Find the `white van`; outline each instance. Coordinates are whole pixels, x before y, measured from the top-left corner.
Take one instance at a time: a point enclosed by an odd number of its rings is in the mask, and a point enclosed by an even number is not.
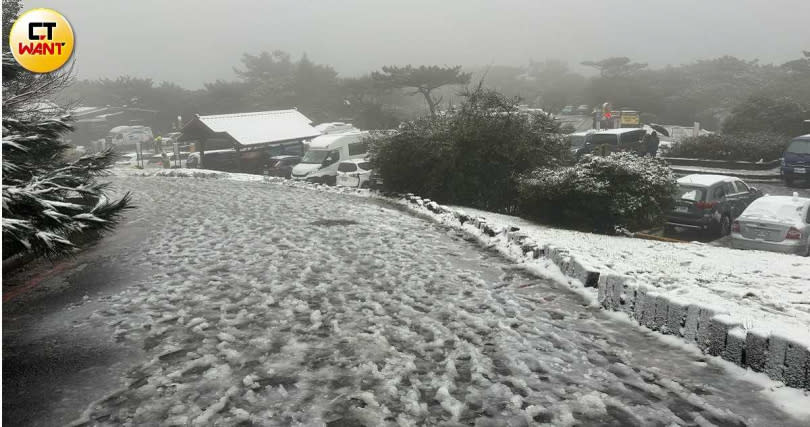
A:
[[[127,146],[134,145],[139,142],[144,145],[153,142],[153,133],[151,127],[137,125],[135,126],[118,126],[111,129],[107,136],[107,142],[115,146]]]
[[[367,140],[370,132],[354,129],[346,132],[326,134],[314,138],[309,144],[309,149],[302,158],[301,162],[292,169],[292,179],[305,180],[333,185],[335,185],[339,161],[353,159],[361,159],[367,156]]]

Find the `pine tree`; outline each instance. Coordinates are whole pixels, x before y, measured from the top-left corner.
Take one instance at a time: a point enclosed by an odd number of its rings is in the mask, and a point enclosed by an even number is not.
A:
[[[112,166],[116,158],[111,150],[84,156],[74,161],[67,161],[63,155],[70,146],[61,140],[61,135],[72,130],[69,116],[60,114],[47,99],[70,82],[71,71],[36,75],[21,68],[10,54],[4,52],[2,70],[3,74],[2,163],[2,213],[3,259],[26,254],[51,258],[75,252],[77,237],[97,236],[115,226],[123,210],[131,207],[131,196],[128,192],[119,200],[111,200],[104,194],[108,184],[96,181]]]

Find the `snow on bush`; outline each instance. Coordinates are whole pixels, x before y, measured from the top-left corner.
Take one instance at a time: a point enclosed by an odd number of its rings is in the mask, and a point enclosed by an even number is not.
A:
[[[673,202],[672,196],[677,184],[671,169],[661,160],[623,152],[604,157],[587,156],[575,166],[552,169],[544,168],[533,171],[520,180],[519,193],[519,208],[523,216],[542,221],[590,231],[612,232],[617,225],[636,230],[658,224]]]
[[[679,144],[674,144],[667,154],[671,157],[758,162],[760,160],[768,161],[780,158],[790,141],[788,137],[774,133],[762,132],[730,134],[714,134],[685,138]]]
[[[60,138],[72,129],[68,118],[55,115],[44,107],[37,107],[39,101],[59,87],[60,81],[46,75],[33,76],[22,69],[8,53],[3,55],[3,69],[2,168],[3,173],[2,204],[3,223],[2,228],[4,259],[20,254],[53,256],[73,252],[78,236],[88,237],[88,232],[98,232],[111,229],[116,223],[122,210],[128,208],[130,197],[128,193],[118,200],[111,200],[105,195],[106,185],[95,179],[106,172],[115,163],[115,154],[109,151],[85,155],[73,161],[64,160],[64,155],[71,147]]]
[[[464,94],[465,100],[456,111],[433,117],[425,117],[403,125],[398,134],[372,140],[370,145],[374,167],[381,175],[385,188],[390,191],[405,193],[411,192],[445,203],[457,203],[494,211],[513,212],[517,198],[517,176],[534,168],[564,162],[570,157],[567,140],[560,132],[560,124],[545,114],[524,114],[517,109],[517,100],[508,98],[496,92],[479,87]]]

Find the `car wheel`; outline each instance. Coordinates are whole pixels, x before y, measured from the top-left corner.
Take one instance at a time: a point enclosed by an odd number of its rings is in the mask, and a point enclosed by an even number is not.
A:
[[[731,231],[731,221],[729,217],[724,215],[721,219],[719,229],[720,233],[720,237],[729,235]]]
[[[785,185],[788,187],[792,187],[794,183],[794,181],[792,177],[788,177],[787,174],[784,178]]]
[[[331,186],[335,186],[336,184],[336,176],[328,176],[324,178],[323,182],[328,185]]]
[[[665,225],[663,231],[663,235],[666,236],[671,236],[677,234],[675,233],[675,229],[674,227],[669,225]]]

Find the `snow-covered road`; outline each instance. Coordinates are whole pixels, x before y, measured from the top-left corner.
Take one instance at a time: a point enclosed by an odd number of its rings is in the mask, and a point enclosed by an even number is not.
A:
[[[113,178],[118,188],[134,188],[139,209],[129,214],[128,221],[148,225],[151,230],[141,249],[122,259],[122,268],[145,272],[133,283],[94,295],[85,302],[95,309],[75,325],[108,329],[110,339],[143,349],[146,356],[121,379],[121,390],[90,406],[83,416],[90,424],[175,425],[538,425],[802,425],[766,397],[762,387],[736,378],[703,357],[661,342],[644,331],[594,308],[564,286],[549,279],[538,279],[451,231],[375,200],[273,184],[185,178]]]

